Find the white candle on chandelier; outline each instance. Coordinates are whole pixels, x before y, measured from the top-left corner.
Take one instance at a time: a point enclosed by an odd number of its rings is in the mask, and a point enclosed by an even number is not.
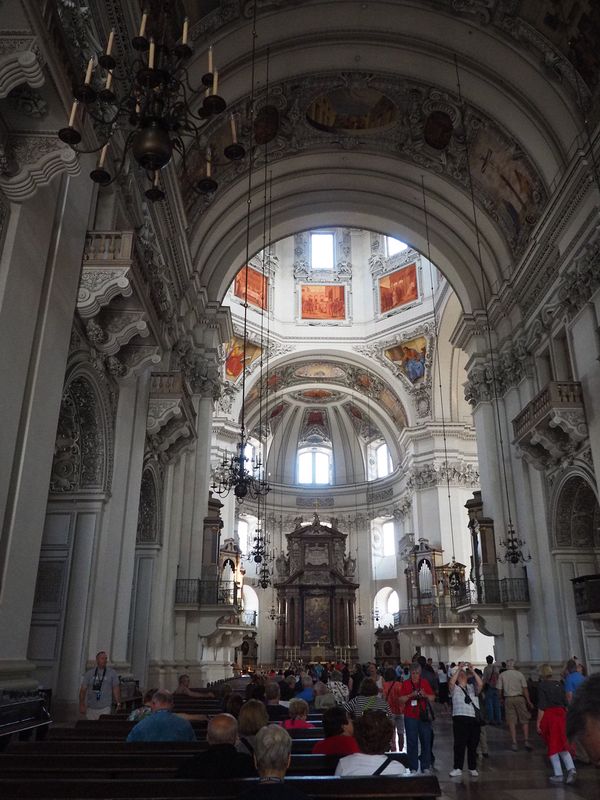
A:
[[[188,41],[189,27],[189,20],[187,16],[184,19],[183,23],[182,42],[183,45],[186,45]]]
[[[145,9],[142,14],[142,15],[139,32],[139,37],[144,37],[145,35],[147,21],[148,13]]]
[[[232,141],[234,144],[237,143],[237,135],[235,118],[233,114],[231,114],[230,117],[230,123],[231,129]]]
[[[112,81],[113,78],[112,71],[108,71],[107,73],[105,85],[105,90],[109,90],[111,89]]]
[[[90,58],[88,62],[84,83],[86,85],[90,85],[93,70],[94,62],[93,58]]]
[[[148,65],[149,69],[153,69],[155,61],[155,42],[153,37],[150,40]]]
[[[210,45],[208,51],[208,73],[212,73],[213,71],[213,50],[212,45]]]
[[[74,126],[75,119],[77,111],[78,105],[78,101],[74,100],[72,105],[68,123],[68,127],[71,128]]]
[[[154,187],[158,187],[159,181],[159,170],[155,170],[154,173],[154,178],[153,183]]]
[[[109,144],[108,141],[102,148],[97,165],[97,168],[103,168],[106,160],[107,152]]]
[[[211,162],[211,156],[210,152],[207,152],[206,161],[206,177],[209,178],[211,177],[211,169],[212,171]]]
[[[113,27],[110,32],[106,50],[106,55],[109,56],[112,54],[112,50],[114,43],[114,41],[115,31]]]
[[[217,94],[218,84],[218,71],[215,67],[213,75],[212,94],[215,95]]]

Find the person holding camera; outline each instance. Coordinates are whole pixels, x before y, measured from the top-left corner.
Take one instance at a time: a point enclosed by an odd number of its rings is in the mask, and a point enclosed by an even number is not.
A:
[[[417,773],[419,765],[419,742],[421,748],[420,759],[422,774],[431,774],[431,759],[432,725],[431,703],[435,698],[435,693],[427,680],[422,677],[420,663],[412,662],[410,669],[410,676],[402,685],[399,698],[403,710],[409,766],[411,773]]]
[[[99,651],[96,656],[96,666],[86,671],[83,676],[79,694],[79,712],[85,715],[87,719],[96,720],[102,715],[110,714],[113,700],[118,710],[121,706],[119,678],[114,669],[107,667],[108,657],[106,651]]]
[[[453,733],[454,741],[454,756],[453,769],[448,773],[452,777],[458,777],[462,775],[464,762],[465,750],[467,751],[467,763],[470,775],[474,777],[478,777],[477,764],[477,749],[479,742],[482,718],[478,696],[484,686],[480,676],[474,671],[469,663],[459,662],[457,670],[449,680],[449,689],[452,700]]]

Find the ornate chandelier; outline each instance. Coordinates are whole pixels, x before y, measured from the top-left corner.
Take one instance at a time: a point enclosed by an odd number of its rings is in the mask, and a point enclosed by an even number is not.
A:
[[[264,475],[262,460],[259,455],[249,458],[246,454],[249,444],[243,426],[240,440],[237,444],[235,453],[229,455],[225,454],[221,462],[213,472],[213,481],[211,487],[212,491],[222,497],[226,497],[232,491],[240,503],[245,499],[256,499],[267,494],[271,489]]]
[[[523,552],[525,542],[521,539],[517,535],[512,524],[509,523],[506,538],[500,542],[500,547],[504,549],[504,553],[496,558],[499,563],[506,563],[514,565],[531,561],[531,556],[529,552],[526,557]]]
[[[102,186],[111,184],[122,171],[130,154],[146,173],[150,183],[145,196],[152,202],[164,199],[165,194],[160,187],[160,171],[170,163],[174,152],[180,154],[186,174],[186,144],[198,143],[201,130],[209,118],[225,111],[227,102],[218,94],[218,71],[213,64],[212,46],[208,52],[208,71],[203,75],[199,88],[190,86],[186,65],[193,52],[188,42],[189,22],[185,17],[180,40],[174,42],[169,32],[174,13],[173,2],[162,2],[160,12],[154,19],[147,11],[143,11],[138,34],[131,41],[131,48],[137,54],[132,63],[118,64],[113,54],[115,31],[111,30],[105,52],[96,59],[90,58],[83,81],[73,87],[73,101],[67,126],[58,131],[59,138],[78,153],[99,152],[97,164],[90,174],[92,180]],[[212,154],[207,148],[205,174],[192,185],[200,193],[213,193],[218,186],[211,173]],[[87,116],[91,119],[101,144],[87,151],[78,147]],[[224,148],[224,155],[231,160],[239,160],[245,156],[245,149],[237,140],[236,122],[231,116],[231,143]],[[113,175],[107,169],[108,151],[112,144],[118,165]]]

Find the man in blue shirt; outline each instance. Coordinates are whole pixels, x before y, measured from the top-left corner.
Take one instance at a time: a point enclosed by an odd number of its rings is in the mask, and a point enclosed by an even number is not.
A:
[[[172,713],[173,703],[173,697],[171,692],[160,689],[153,695],[151,703],[152,713],[134,726],[127,738],[127,742],[152,741],[196,741],[195,733],[189,721]]]
[[[569,659],[566,666],[567,672],[564,683],[564,687],[568,704],[570,705],[573,700],[573,696],[577,689],[585,680],[585,678],[582,673],[578,671],[577,662],[573,659]]]

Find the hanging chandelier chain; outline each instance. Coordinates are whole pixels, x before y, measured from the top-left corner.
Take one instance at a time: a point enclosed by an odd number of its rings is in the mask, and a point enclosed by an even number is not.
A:
[[[492,377],[493,396],[497,429],[497,441],[499,446],[502,466],[502,471],[507,508],[508,524],[509,530],[513,530],[513,526],[509,488],[504,447],[504,440],[499,405],[499,396],[489,313],[485,271],[483,266],[482,253],[473,182],[470,160],[470,149],[468,136],[466,131],[465,112],[465,106],[462,91],[457,55],[454,57],[462,124],[464,136],[465,151],[470,197],[476,236],[477,256],[481,275],[482,295],[486,324],[486,329]]]
[[[434,356],[437,364],[438,384],[440,399],[440,406],[444,455],[444,461],[446,473],[447,493],[450,526],[452,550],[452,563],[456,563],[454,529],[450,485],[450,478],[445,416],[445,407],[442,386],[441,361],[439,347],[439,328],[433,281],[433,270],[431,258],[431,249],[429,225],[429,216],[427,208],[425,188],[423,175],[421,175],[421,183],[427,246],[427,256],[429,264],[430,287],[431,291],[434,328],[435,352]]]

